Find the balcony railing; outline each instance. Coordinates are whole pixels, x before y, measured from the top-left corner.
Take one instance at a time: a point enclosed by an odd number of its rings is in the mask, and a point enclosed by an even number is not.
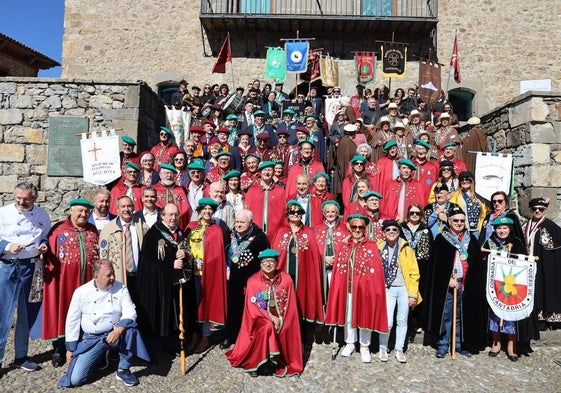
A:
[[[215,14],[236,17],[269,15],[278,17],[289,16],[300,18],[308,16],[358,18],[380,17],[385,18],[397,17],[406,18],[423,18],[436,19],[438,15],[438,0],[201,0],[201,16],[209,16]]]

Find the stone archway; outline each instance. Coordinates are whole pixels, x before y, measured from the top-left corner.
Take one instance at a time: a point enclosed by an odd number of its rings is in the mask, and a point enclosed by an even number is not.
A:
[[[472,116],[474,112],[473,108],[474,108],[473,102],[476,94],[476,91],[468,88],[460,87],[448,91],[448,100],[452,104],[454,112],[458,117],[458,121],[466,121]]]

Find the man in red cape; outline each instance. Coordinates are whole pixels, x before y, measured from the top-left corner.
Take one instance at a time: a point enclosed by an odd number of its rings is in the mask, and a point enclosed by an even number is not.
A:
[[[299,142],[300,152],[300,156],[297,162],[295,162],[289,170],[287,174],[286,190],[285,193],[287,199],[296,193],[296,177],[303,173],[308,175],[310,179],[314,177],[315,174],[322,171],[325,172],[324,166],[321,162],[314,159],[314,144],[308,140]]]
[[[420,182],[424,191],[424,196],[425,202],[428,201],[433,184],[438,180],[438,169],[439,171],[438,163],[428,160],[427,155],[430,150],[430,145],[426,142],[418,138],[414,143],[415,147],[415,156],[412,160],[417,169],[413,173],[412,175],[414,179]],[[424,204],[420,205],[424,207]]]
[[[161,210],[166,204],[170,203],[175,204],[180,209],[180,221],[179,225],[182,229],[186,227],[190,220],[191,210],[186,189],[184,187],[175,185],[175,181],[174,178],[177,173],[177,169],[172,164],[162,163],[160,170],[160,182],[154,185],[157,192],[157,199],[156,204]]]
[[[279,254],[276,250],[266,249],[259,254],[261,270],[250,277],[247,282],[244,311],[240,333],[232,350],[228,351],[226,355],[232,366],[242,368],[256,377],[259,367],[267,362],[272,362],[275,376],[287,376],[300,374],[303,369],[302,347],[296,298],[293,281],[288,274],[277,269]]]
[[[344,326],[345,339],[346,345],[341,354],[348,357],[355,351],[355,344],[357,340],[357,327],[359,331],[360,350],[362,362],[371,362],[371,356],[368,348],[372,331],[387,332],[388,328],[384,271],[376,242],[366,239],[366,227],[370,221],[366,216],[359,214],[349,215],[347,222],[347,228],[351,232],[351,236],[340,243],[336,251],[336,257],[333,269],[330,291],[326,312],[326,325]],[[351,319],[346,318],[348,309],[351,313]]]

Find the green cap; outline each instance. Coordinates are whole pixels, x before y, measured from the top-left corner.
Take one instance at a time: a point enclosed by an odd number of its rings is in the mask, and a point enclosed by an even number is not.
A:
[[[340,205],[337,201],[333,200],[327,200],[322,203],[321,207],[322,211],[326,206],[331,205],[335,206],[338,210],[339,211],[341,210]]]
[[[367,225],[368,225],[370,221],[368,217],[362,214],[352,214],[347,217],[347,221],[348,223],[354,219],[360,219],[364,220]]]
[[[288,201],[286,206],[287,208],[292,205],[296,206],[302,210],[305,211],[305,210],[302,206],[297,200],[292,199]]]
[[[194,159],[188,166],[187,168],[190,170],[203,170],[203,172],[205,168],[203,160],[199,159]]]
[[[121,139],[124,142],[133,146],[137,145],[136,144],[136,142],[132,137],[128,136],[122,136]]]
[[[137,164],[134,163],[129,161],[125,165],[126,168],[131,168],[137,171],[138,173],[140,170],[140,169]]]
[[[229,114],[226,118],[226,120],[238,120],[238,116],[234,114]]]
[[[401,165],[405,165],[409,167],[413,170],[416,170],[416,166],[415,165],[411,160],[407,159],[400,159],[399,161],[398,159],[398,164]]]
[[[367,191],[362,197],[365,201],[369,199],[371,197],[375,197],[379,199],[382,199],[382,194],[376,191]]]
[[[298,144],[301,148],[302,144],[303,144],[307,143],[311,145],[313,149],[314,147],[315,149],[315,145],[312,141],[308,140],[302,140],[304,141],[300,141]]]
[[[430,150],[430,145],[425,141],[420,139],[416,139],[418,140],[415,140],[414,145],[422,146],[423,147],[428,150]]]
[[[94,208],[94,205],[88,200],[84,198],[78,198],[70,201],[69,204],[70,207],[75,206],[84,206],[89,208],[92,209]]]
[[[167,163],[162,163],[161,165],[160,163],[160,168],[163,169],[169,170],[175,173],[177,173],[177,169],[171,164]]]
[[[275,162],[273,161],[264,161],[259,164],[258,169],[260,171],[263,169],[268,168],[272,168],[275,166]]]
[[[257,116],[266,116],[265,112],[261,110],[258,110],[253,113],[254,117]]]
[[[161,126],[160,129],[164,131],[172,137],[174,136],[172,131],[171,129],[167,127]]]
[[[280,254],[278,251],[269,248],[262,251],[258,254],[258,258],[259,260],[267,258],[272,258],[279,259],[277,258],[281,255]]]
[[[223,180],[229,180],[230,178],[239,177],[241,176],[241,172],[240,172],[236,170],[230,170],[230,171],[226,173],[223,177]]]
[[[443,148],[454,147],[455,147],[459,144],[456,142],[452,141],[447,143],[446,143]]]
[[[492,226],[507,225],[514,225],[514,221],[511,218],[507,217],[499,217],[492,221]]]
[[[355,155],[350,161],[351,163],[360,162],[365,163],[367,160],[364,156],[360,155]]]
[[[205,198],[201,198],[198,202],[198,206],[200,207],[205,206],[210,206],[215,209],[216,209],[218,205],[216,201],[215,202],[212,198],[206,197]]]
[[[328,174],[327,173],[323,171],[318,171],[313,177],[312,182],[314,182],[320,177],[324,177],[328,183],[329,181],[330,183],[330,178]]]
[[[290,108],[283,110],[283,114],[289,114],[293,116],[297,115],[296,114],[296,112],[292,109]]]
[[[231,157],[231,153],[229,152],[224,151],[217,153],[215,157],[217,159],[221,157],[225,156],[230,158]]]
[[[389,140],[391,141],[386,142],[383,147],[384,150],[387,150],[394,146],[397,146],[397,141],[393,140]]]
[[[252,157],[258,159],[259,163],[261,161],[261,157],[258,155],[254,153],[250,153],[245,156],[245,160],[248,160],[246,159]]]

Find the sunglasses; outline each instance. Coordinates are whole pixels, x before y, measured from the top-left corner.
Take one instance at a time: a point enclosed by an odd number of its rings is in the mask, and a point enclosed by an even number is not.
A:
[[[287,136],[285,135],[278,135],[278,138],[281,139],[287,139]]]
[[[410,211],[409,214],[411,216],[415,215],[420,216],[421,212],[419,211]]]
[[[500,204],[506,201],[504,200],[506,199],[501,199],[497,200],[492,200],[492,203],[495,204]]]
[[[360,225],[352,225],[350,226],[351,230],[362,230],[366,228],[366,226]]]
[[[169,137],[168,136],[170,135],[165,132],[163,132],[158,135],[163,136]]]
[[[455,223],[465,223],[466,220],[464,219],[452,219],[451,221]]]
[[[183,162],[186,160],[182,158],[175,158],[174,161],[177,162]]]
[[[471,179],[467,178],[466,179],[462,179],[461,178],[460,183],[467,183],[465,182],[471,183],[472,181]]]
[[[353,165],[357,165],[364,166],[364,163],[362,162],[354,162]]]
[[[290,212],[289,210],[289,215],[303,215],[304,213],[304,211],[300,210],[291,210]]]
[[[131,175],[136,175],[139,174],[135,171],[127,171],[124,173]]]
[[[442,168],[441,170],[442,172],[447,171],[452,171],[452,169],[450,168]]]
[[[539,206],[536,206],[532,207],[533,212],[534,211],[538,211],[543,212],[547,209],[544,207]]]
[[[387,233],[394,232],[398,232],[398,228],[390,227],[392,228],[387,228],[383,231],[385,232],[389,232]]]

